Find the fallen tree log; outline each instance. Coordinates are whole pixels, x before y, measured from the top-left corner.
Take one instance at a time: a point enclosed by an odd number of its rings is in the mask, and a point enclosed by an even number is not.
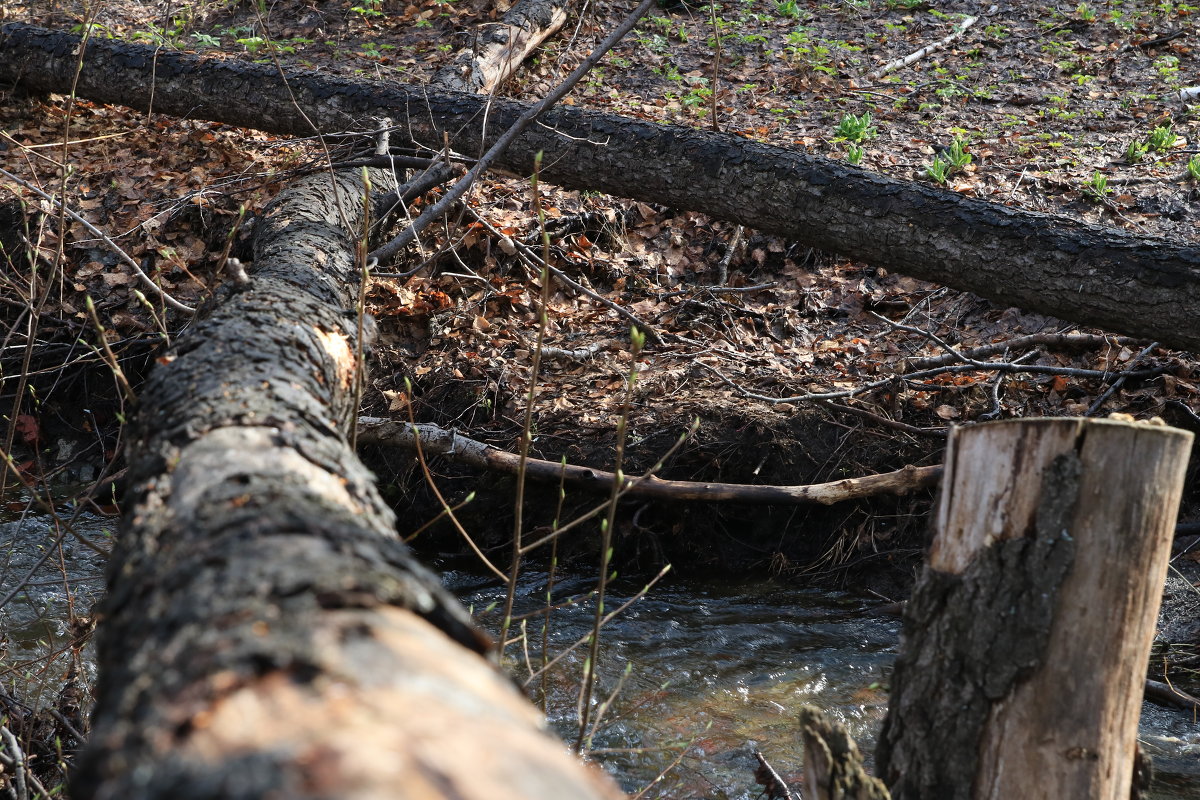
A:
[[[834,161],[723,134],[562,107],[551,111],[512,145],[497,165],[522,174],[531,173],[535,153],[545,151],[542,179],[570,187],[591,189],[698,211],[793,238],[805,244],[1020,307],[1186,349],[1200,350],[1200,246],[1128,235],[1117,230],[988,203],[937,188],[896,180]],[[314,124],[325,133],[365,126],[369,118],[389,116],[417,142],[437,150],[446,134],[457,152],[475,153],[509,127],[527,106],[519,103],[413,87],[358,83],[307,72],[281,76],[273,66],[203,57],[112,40],[89,40],[76,83],[78,36],[11,23],[0,29],[0,81],[48,92],[74,91],[88,99],[146,109],[152,98],[156,112],[223,122],[283,134],[312,135]],[[486,137],[480,135],[486,108]]]
[[[517,68],[544,40],[558,31],[567,19],[567,0],[522,0],[508,10],[499,21],[484,24],[469,32],[471,44],[457,53],[452,63],[439,70],[429,82],[439,89],[489,94],[515,72]]]
[[[943,474],[941,465],[917,467],[910,465],[896,471],[818,484],[781,486],[667,480],[652,476],[626,476],[622,495],[677,501],[727,502],[755,504],[831,504],[883,494],[903,495],[915,490],[935,487]],[[379,418],[359,418],[358,444],[401,447],[415,451],[418,441],[424,455],[440,455],[463,464],[515,474],[522,468],[519,456],[429,423],[411,423]],[[531,458],[526,459],[523,467],[527,476],[534,479],[580,486],[593,491],[610,492],[616,477],[614,473],[600,469]]]
[[[540,714],[486,658],[492,644],[395,535],[395,518],[347,440],[362,346],[354,311],[362,268],[354,259],[355,232],[363,229],[363,183],[355,170],[300,178],[267,209],[257,230],[251,275],[219,289],[216,308],[160,358],[140,394],[140,410],[129,429],[129,485],[98,630],[99,674],[91,740],[79,758],[71,793],[76,799],[349,798],[545,799],[621,797],[608,776],[576,760],[546,731]],[[383,186],[389,173],[376,169],[372,184]]]

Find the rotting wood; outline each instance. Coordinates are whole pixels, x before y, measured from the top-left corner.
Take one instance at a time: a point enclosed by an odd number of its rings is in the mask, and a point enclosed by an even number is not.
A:
[[[810,706],[802,706],[799,712],[800,736],[804,751],[805,792],[809,800],[889,800],[890,795],[883,783],[866,772],[859,749],[842,724],[823,712]]]
[[[480,25],[466,32],[471,44],[457,53],[452,63],[440,69],[430,81],[430,85],[439,89],[488,94],[492,92],[517,70],[519,66],[540,44],[559,30],[566,20],[569,3],[564,0],[520,0],[497,21]]]
[[[542,179],[571,188],[585,188],[702,212],[909,275],[975,293],[992,300],[1177,347],[1200,351],[1200,245],[1127,235],[1117,230],[993,204],[935,187],[893,179],[828,159],[718,133],[558,107],[525,132],[496,164],[518,174],[530,174],[536,152],[545,152]],[[299,72],[280,77],[273,66],[202,57],[112,40],[89,41],[76,88],[79,97],[145,109],[153,97],[155,111],[296,135],[351,129],[369,117],[389,116],[412,138],[436,151],[446,135],[457,152],[476,153],[518,118],[525,104],[458,93],[436,93],[427,88],[369,84]],[[0,29],[0,81],[19,83],[31,90],[67,92],[75,85],[78,36],[10,23]],[[480,138],[486,111],[488,138]]]
[[[955,429],[950,438],[933,542],[926,565],[904,613],[904,641],[894,669],[889,709],[878,744],[877,767],[896,800],[985,800],[1020,797],[1123,799],[1130,797],[1136,766],[1136,739],[1143,684],[1193,434],[1159,425],[1114,420],[1047,419],[1009,421]]]
[[[676,501],[727,502],[755,504],[831,504],[883,494],[901,495],[937,485],[942,473],[941,465],[918,467],[910,465],[896,471],[818,484],[790,486],[736,484],[666,480],[653,476],[626,476],[626,495]],[[376,418],[360,418],[358,424],[358,443],[415,449],[418,437],[425,455],[441,455],[463,464],[515,474],[521,466],[518,456],[429,423],[412,423]],[[561,481],[599,492],[610,491],[616,478],[614,473],[598,469],[532,458],[525,461],[526,477],[551,482]]]
[[[357,170],[302,177],[280,195],[260,219],[248,282],[222,286],[212,313],[182,336],[151,372],[129,431],[129,490],[98,628],[99,675],[91,741],[80,755],[70,795],[78,800],[257,798],[453,798],[457,800],[617,798],[622,796],[607,775],[577,760],[546,730],[541,715],[486,657],[492,644],[397,537],[394,515],[347,441],[357,363],[355,302],[361,269],[352,252],[363,224],[363,183]],[[371,184],[385,188],[389,172],[375,171]]]

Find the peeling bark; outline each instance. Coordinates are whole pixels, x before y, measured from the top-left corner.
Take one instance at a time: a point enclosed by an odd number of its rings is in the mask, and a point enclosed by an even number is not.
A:
[[[430,81],[431,85],[443,90],[490,94],[518,69],[520,64],[546,39],[558,31],[566,20],[568,3],[564,0],[521,0],[497,22],[484,24],[469,32],[471,44],[457,53],[453,62],[439,70]]]
[[[277,198],[260,221],[249,284],[222,287],[212,314],[187,332],[155,368],[142,391],[128,446],[129,488],[98,633],[99,675],[92,739],[79,760],[71,795],[80,799],[305,798],[619,798],[608,777],[576,761],[544,730],[540,715],[485,657],[492,644],[396,536],[394,515],[347,441],[360,343],[354,306],[361,272],[353,258],[354,232],[362,229],[362,179],[350,171],[301,179]],[[375,170],[372,185],[387,187],[388,172]]]
[[[992,204],[933,187],[893,179],[830,160],[723,134],[562,107],[551,110],[509,149],[498,165],[521,174],[531,173],[535,154],[544,151],[542,179],[569,187],[591,189],[697,211],[789,237],[812,246],[1030,310],[1187,349],[1200,350],[1200,245],[1132,236],[1116,230]],[[213,120],[285,134],[311,135],[313,123],[326,132],[369,126],[371,117],[389,116],[418,143],[439,149],[445,132],[456,151],[475,154],[517,120],[524,104],[423,88],[358,83],[309,73],[290,73],[286,85],[273,67],[173,52],[111,40],[89,41],[76,92],[91,100],[146,109],[153,95],[154,111],[192,118]],[[74,79],[78,37],[12,23],[0,29],[0,80],[44,91],[69,91]],[[486,110],[486,136],[480,136]]]
[[[1123,799],[1130,797],[1136,761],[1136,734],[1147,664],[1192,437],[1189,432],[1148,424],[1098,420],[1016,420],[956,429],[950,441],[934,539],[926,566],[904,612],[903,643],[894,669],[889,709],[878,744],[877,767],[896,800],[985,800],[1021,797]]]

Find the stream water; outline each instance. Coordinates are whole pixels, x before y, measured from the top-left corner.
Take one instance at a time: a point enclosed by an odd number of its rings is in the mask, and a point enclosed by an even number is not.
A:
[[[879,600],[853,594],[805,588],[795,581],[680,581],[667,578],[611,621],[603,630],[596,696],[601,702],[613,697],[591,737],[591,751],[629,792],[637,792],[667,772],[645,796],[676,799],[749,800],[761,794],[753,779],[757,749],[787,781],[794,781],[801,770],[794,710],[806,702],[830,712],[846,724],[870,762],[876,734],[885,713],[889,675],[899,636],[899,620],[878,613]],[[82,514],[73,525],[74,535],[45,517],[0,523],[0,674],[5,691],[32,705],[52,703],[71,658],[66,627],[68,605],[85,614],[102,589],[103,559],[79,539],[107,549],[116,521]],[[1143,710],[1141,742],[1156,759],[1155,799],[1200,798],[1200,725],[1183,713],[1146,705]],[[577,737],[577,693],[586,649],[579,646],[546,675],[530,682],[531,697],[545,690],[547,715],[566,741]],[[547,650],[555,655],[590,632],[594,606],[586,600],[593,578],[567,575],[556,584]],[[524,680],[539,664],[546,574],[529,570],[519,583],[515,614],[535,614],[524,621],[525,640],[509,649],[517,679]],[[449,570],[445,581],[495,632],[505,591],[493,578]],[[644,587],[621,580],[611,587],[606,609],[615,609]]]

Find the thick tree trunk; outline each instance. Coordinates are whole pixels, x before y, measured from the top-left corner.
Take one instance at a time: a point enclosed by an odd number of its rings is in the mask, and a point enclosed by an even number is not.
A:
[[[933,543],[927,564],[905,612],[903,647],[894,669],[889,710],[879,742],[876,763],[896,800],[988,800],[1004,798],[1082,798],[1124,800],[1130,797],[1143,684],[1192,435],[1180,430],[1140,423],[1058,419],[1013,421],[956,429],[950,439]]]
[[[1115,230],[987,203],[944,190],[896,180],[832,161],[722,134],[564,108],[552,110],[509,149],[499,166],[525,174],[531,171],[535,153],[544,151],[543,179],[572,187],[587,188],[698,211],[797,239],[806,244],[1027,309],[1200,351],[1200,246],[1131,236]],[[445,131],[457,152],[480,153],[485,106],[488,142],[509,127],[524,108],[521,104],[423,88],[356,83],[309,73],[289,74],[286,84],[273,66],[194,56],[114,40],[90,40],[76,92],[89,99],[146,109],[152,97],[155,111],[284,133],[311,135],[313,123],[325,132],[361,127],[368,118],[390,116],[419,143],[440,149]],[[74,83],[78,37],[11,23],[0,30],[0,79],[45,91],[68,92]]]
[[[394,517],[347,441],[360,350],[354,309],[361,272],[353,258],[354,232],[362,229],[362,185],[357,174],[303,178],[282,194],[261,219],[249,285],[222,287],[215,313],[191,329],[158,364],[143,389],[129,444],[129,489],[99,630],[99,681],[92,740],[81,757],[72,792],[74,798],[423,798],[610,798],[620,796],[606,776],[581,764],[543,730],[540,715],[483,655],[491,645],[396,536]]]
[[[568,0],[521,0],[497,22],[484,24],[469,32],[471,44],[457,53],[453,62],[436,73],[430,84],[440,89],[489,94],[513,74],[522,62],[547,38],[559,30],[567,18]]]

